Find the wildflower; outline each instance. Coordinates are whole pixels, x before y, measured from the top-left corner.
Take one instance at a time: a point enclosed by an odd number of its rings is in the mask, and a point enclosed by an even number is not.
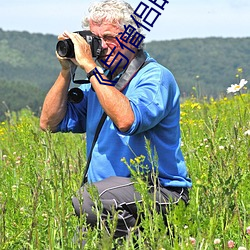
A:
[[[201,180],[197,180],[196,183],[197,185],[201,185],[202,184]]]
[[[238,84],[231,84],[231,86],[227,88],[227,93],[234,93],[239,91],[245,86],[248,81],[244,80],[246,79],[241,79],[240,83]]]
[[[215,239],[214,240],[214,244],[220,244],[221,242],[222,241],[218,238],[217,238]]]
[[[228,243],[228,248],[234,248],[235,244],[233,240],[229,240]]]
[[[132,159],[130,159],[130,163],[131,165],[135,165],[135,161]]]
[[[201,109],[201,107],[199,103],[192,103],[191,106],[192,109]]]
[[[243,68],[240,67],[237,69],[238,73],[242,73],[243,72]]]
[[[20,213],[23,214],[25,210],[24,207],[21,207],[20,209]]]
[[[48,220],[48,214],[47,213],[43,213],[42,216],[45,222],[46,221]]]
[[[250,234],[250,227],[249,225],[246,229],[246,232],[249,236]]]
[[[246,247],[241,246],[237,249],[240,250],[247,250]]]
[[[196,239],[192,237],[189,238],[189,239],[192,245],[195,245],[196,243]]]
[[[219,150],[224,150],[224,146],[220,145],[219,148]]]
[[[250,136],[250,130],[248,130],[244,132],[245,137],[246,136]]]

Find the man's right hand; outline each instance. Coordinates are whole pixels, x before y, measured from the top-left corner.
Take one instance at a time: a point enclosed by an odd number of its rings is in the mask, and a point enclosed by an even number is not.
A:
[[[73,67],[79,66],[77,62],[74,58],[69,58],[71,59],[64,57],[60,57],[56,51],[56,55],[61,65],[63,71],[71,71],[69,70]],[[62,34],[58,36],[58,40],[63,40],[68,39],[68,37],[64,35],[66,34]]]

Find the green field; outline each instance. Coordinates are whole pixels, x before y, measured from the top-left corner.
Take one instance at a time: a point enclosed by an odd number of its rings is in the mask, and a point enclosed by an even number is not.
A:
[[[213,249],[228,249],[228,241],[234,241],[234,249],[241,247],[250,248],[250,116],[250,94],[241,94],[237,91],[236,95],[228,94],[228,98],[222,98],[218,100],[190,98],[181,104],[181,123],[183,144],[182,148],[193,183],[193,187],[190,192],[191,202],[186,208],[181,205],[171,209],[167,217],[170,223],[167,227],[163,224],[161,215],[155,214],[153,202],[148,198],[145,185],[140,185],[139,190],[144,196],[144,202],[139,209],[145,214],[141,223],[142,229],[137,236],[133,233],[116,248],[119,249]],[[81,249],[74,238],[77,226],[85,225],[84,216],[79,222],[75,216],[71,203],[71,198],[79,188],[85,164],[85,139],[83,134],[51,134],[40,131],[38,118],[34,116],[30,110],[26,109],[16,113],[6,113],[6,120],[0,124],[0,249]],[[111,231],[111,235],[107,234],[100,221],[100,229],[90,229],[87,233],[87,244],[85,249],[112,249],[116,243],[112,239],[112,233],[115,223],[108,221]],[[141,158],[134,159],[128,164],[141,164]]]

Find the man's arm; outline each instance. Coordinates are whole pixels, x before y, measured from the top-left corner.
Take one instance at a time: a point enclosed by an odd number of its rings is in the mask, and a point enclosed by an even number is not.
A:
[[[58,125],[61,122],[65,115],[67,107],[67,96],[71,78],[70,73],[70,68],[72,64],[72,62],[66,59],[63,59],[58,56],[59,61],[62,67],[61,71],[57,79],[45,98],[40,119],[40,126],[42,130],[50,130],[53,132],[55,132]]]
[[[106,113],[111,119],[115,124],[120,131],[125,132],[131,127],[134,121],[134,115],[128,98],[118,90],[115,87],[106,85],[100,84],[96,77],[92,76],[90,80],[93,87],[100,103]]]
[[[100,84],[98,80],[93,76],[90,80],[92,86],[95,91],[99,101],[101,105],[106,113],[111,119],[115,124],[120,131],[125,132],[130,128],[134,121],[134,114],[129,101],[127,97],[114,87],[106,85]],[[78,34],[74,33],[66,33],[71,40],[74,44],[75,54],[75,59],[78,65],[84,70],[88,73],[97,66],[92,57],[90,47],[85,40],[85,39]]]
[[[70,74],[68,71],[62,70],[59,75],[56,81],[48,93],[44,101],[44,102],[40,119],[40,126],[42,130],[46,130],[48,129],[55,133],[57,126],[60,122],[61,122],[65,115],[67,107],[66,105],[67,101],[67,97],[70,80]]]

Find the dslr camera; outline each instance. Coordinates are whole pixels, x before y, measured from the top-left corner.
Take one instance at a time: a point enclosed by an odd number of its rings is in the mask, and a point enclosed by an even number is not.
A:
[[[80,34],[87,42],[90,46],[91,47],[92,57],[97,58],[99,57],[102,51],[102,44],[101,39],[97,37],[89,30],[85,30],[83,31],[79,31],[73,32]],[[70,58],[74,58],[75,57],[74,46],[73,41],[72,43],[71,39],[67,39],[58,41],[56,46],[56,50],[59,56],[64,57]]]

